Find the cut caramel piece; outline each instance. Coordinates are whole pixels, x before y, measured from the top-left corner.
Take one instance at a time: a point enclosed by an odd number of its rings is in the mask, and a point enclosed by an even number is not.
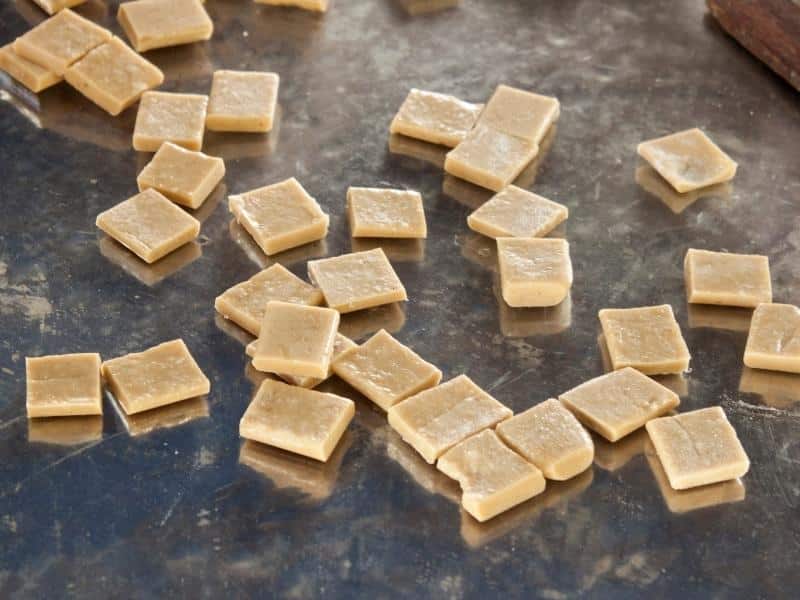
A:
[[[669,305],[623,309],[603,309],[598,313],[613,370],[629,366],[649,375],[658,374],[682,373],[689,368],[690,355],[679,326]]]
[[[470,229],[491,238],[512,237],[543,237],[568,218],[568,210],[566,206],[553,202],[526,190],[510,185],[489,200],[468,216],[467,223]]]
[[[277,6],[286,6],[295,7],[307,10],[319,12],[326,12],[329,4],[329,0],[255,0],[256,3]]]
[[[738,165],[705,135],[700,129],[696,128],[640,143],[637,151],[650,165],[680,193],[686,192],[731,180],[735,175]]]
[[[36,93],[48,88],[60,82],[62,78],[55,73],[33,62],[18,55],[12,48],[12,43],[0,48],[0,68],[27,88]]]
[[[308,390],[267,379],[262,383],[240,422],[240,433],[242,437],[326,462],[331,455],[355,413],[355,405],[351,400],[332,394]]]
[[[272,129],[277,104],[279,77],[276,73],[220,70],[214,72],[205,126],[210,130],[236,132],[267,132]]]
[[[372,188],[349,187],[347,194],[347,212],[352,237],[391,238],[427,238],[427,229],[422,198],[419,193],[414,191]]]
[[[761,304],[754,310],[744,355],[744,363],[747,367],[794,373],[800,373],[800,311],[796,306],[785,304]]]
[[[314,198],[310,196],[294,177],[281,182],[229,197],[229,208],[239,222],[253,238],[266,255],[270,255],[324,238],[327,234],[329,221],[328,215],[324,213]]]
[[[208,98],[204,95],[147,91],[142,95],[136,119],[133,136],[133,148],[139,151],[156,152],[164,142],[169,141],[190,150],[199,151],[202,147]]]
[[[133,46],[139,53],[153,49],[190,43],[210,39],[213,32],[213,24],[205,9],[201,0],[137,0],[120,4],[117,16],[119,23]]]
[[[483,106],[462,101],[452,96],[412,88],[390,125],[390,133],[399,134],[434,144],[453,147],[461,143],[474,126]]]
[[[772,301],[771,282],[768,257],[757,255],[746,255],[693,249],[689,249],[685,257],[684,270],[688,301],[690,303],[748,307],[755,307],[761,303],[768,303]]]
[[[152,263],[198,236],[201,223],[153,189],[148,189],[99,214],[96,220],[96,226],[148,263]]]
[[[333,372],[384,410],[388,411],[392,406],[414,394],[438,384],[441,380],[441,371],[394,338],[383,329],[363,344],[353,348],[337,358],[332,365]]]
[[[497,433],[504,442],[543,472],[546,478],[556,480],[566,480],[584,471],[591,465],[594,458],[594,446],[590,435],[581,425],[572,413],[558,400],[549,399],[497,425]]]
[[[405,300],[407,299],[406,291],[381,248],[377,248],[373,250],[342,255],[337,257],[322,259],[308,262],[309,278],[322,292],[329,307],[344,313]]]
[[[485,521],[531,498],[544,491],[546,483],[541,471],[503,444],[493,430],[486,430],[464,440],[443,454],[436,465],[439,470],[459,482],[463,490],[462,505],[467,512],[480,522]]]
[[[750,462],[734,430],[721,407],[717,406],[667,417],[661,417],[648,422],[646,428],[661,464],[673,489],[680,490],[735,479],[747,473]]]
[[[569,292],[573,281],[573,274],[569,251],[569,245],[566,240],[550,238],[498,238],[497,245],[502,295],[506,303],[513,307],[543,307],[554,306],[562,302]]]
[[[199,208],[225,175],[224,161],[220,158],[208,156],[200,152],[187,150],[170,142],[164,142],[151,160],[139,174],[136,181],[140,191],[150,188],[155,189],[173,202],[194,209]]]
[[[100,374],[101,359],[99,354],[92,353],[26,357],[26,379],[27,395],[26,404],[28,417],[45,417],[91,415],[102,415],[102,396]]]
[[[614,442],[645,425],[647,421],[663,415],[678,406],[680,402],[679,397],[669,389],[631,367],[621,369],[590,380],[559,396],[564,405],[586,426],[595,431],[610,441]]]
[[[498,423],[512,416],[513,412],[479,387],[467,375],[461,375],[438,386],[421,392],[392,406],[388,411],[388,422],[395,430],[431,464],[440,456],[450,448],[468,437],[485,429],[494,427]]]
[[[176,339],[153,347],[142,352],[134,353],[104,362],[102,366],[102,373],[113,395],[127,414],[133,414],[210,393],[210,382],[200,369],[182,339]]]
[[[478,122],[478,126],[485,126],[502,133],[526,140],[538,145],[542,140],[549,129],[559,117],[560,111],[560,105],[557,99],[525,91],[504,85],[499,85],[481,114]]]
[[[52,15],[66,8],[70,8],[76,6],[85,2],[87,0],[33,0],[39,7],[50,15]]]

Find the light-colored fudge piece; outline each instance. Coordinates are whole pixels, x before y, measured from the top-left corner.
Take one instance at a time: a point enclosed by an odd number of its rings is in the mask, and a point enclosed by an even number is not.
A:
[[[134,48],[140,53],[152,49],[178,45],[211,39],[213,31],[213,24],[203,5],[202,0],[136,0],[120,4],[117,17],[120,24]]]
[[[210,393],[210,383],[197,364],[181,338],[160,344],[142,352],[129,354],[121,357],[106,361],[102,365],[102,374],[113,395],[127,414],[133,414]]]
[[[546,478],[556,480],[566,480],[584,471],[591,465],[594,458],[594,447],[591,437],[575,417],[562,403],[555,399],[549,399],[497,425],[497,433],[507,445],[543,472]]]
[[[229,197],[229,207],[236,219],[253,238],[266,255],[270,255],[324,238],[328,233],[329,217],[294,177],[280,182]]]
[[[560,395],[559,399],[583,424],[612,442],[616,441],[645,425],[647,421],[665,414],[679,405],[680,399],[674,392],[633,368],[626,367],[590,380]]]
[[[366,342],[349,350],[335,360],[332,366],[333,372],[384,410],[388,411],[395,404],[423,390],[439,384],[442,375],[440,370],[423,359],[412,350],[401,343],[384,330],[381,330]]]
[[[380,247],[369,251],[359,252],[308,262],[309,279],[322,291],[328,306],[344,313],[395,302],[407,300],[406,290]]]
[[[151,160],[142,170],[137,177],[137,184],[140,191],[153,188],[174,202],[196,210],[225,176],[225,167],[223,159],[206,155],[200,152],[187,150],[170,142],[164,142]]]
[[[242,437],[326,462],[332,453],[355,414],[355,405],[351,400],[332,394],[310,390],[267,379],[262,383],[240,422],[240,433]]]
[[[52,417],[102,414],[102,397],[100,371],[101,359],[98,353],[80,353],[26,358],[26,381],[27,395],[26,404],[28,417]]]
[[[80,16],[67,8],[39,24],[15,40],[12,47],[18,55],[29,60],[62,77],[68,67],[97,46],[112,38],[111,32]]]
[[[76,6],[85,2],[87,0],[33,0],[39,7],[50,15],[52,15],[66,8],[70,8]]]
[[[768,303],[772,301],[772,294],[769,261],[767,256],[738,254],[692,249],[688,249],[684,262],[684,272],[688,303],[723,305],[745,307],[755,307],[761,303]]]
[[[139,151],[156,152],[164,142],[169,141],[190,150],[201,151],[204,134],[208,97],[204,95],[146,91],[141,97],[133,133],[133,148]]]
[[[800,310],[796,306],[785,304],[761,304],[754,311],[744,354],[744,363],[747,367],[794,373],[800,373]]]
[[[389,408],[388,413],[388,422],[395,430],[431,464],[446,451],[459,442],[512,416],[513,412],[484,391],[465,375],[461,375],[444,383],[410,397]]]
[[[569,292],[573,281],[573,274],[569,251],[569,245],[566,240],[553,238],[498,238],[497,245],[502,295],[506,303],[513,307],[540,307],[555,306],[564,300]]]
[[[427,238],[427,228],[422,197],[419,193],[414,191],[374,188],[350,187],[347,193],[347,213],[352,237],[387,238]]]
[[[515,186],[511,185],[494,196],[467,217],[468,228],[491,238],[512,237],[544,237],[568,217],[567,207]]]
[[[623,309],[604,309],[598,312],[612,368],[616,370],[628,366],[635,368],[647,375],[681,373],[687,370],[691,357],[670,305],[655,306]]]
[[[124,410],[118,412],[128,434],[134,437],[144,435],[156,430],[176,427],[195,420],[209,417],[209,404],[206,396],[197,396],[134,414],[125,414]]]
[[[271,301],[279,301],[314,306],[322,305],[323,297],[321,292],[292,273],[280,264],[276,263],[245,281],[231,287],[215,299],[215,308],[218,312],[255,336],[259,335],[267,304]]]
[[[121,39],[115,37],[95,48],[68,68],[65,74],[66,81],[86,97],[112,115],[117,115],[138,100],[144,92],[160,85],[164,80],[163,73],[154,65],[129,48]]]
[[[331,358],[340,317],[338,312],[332,309],[277,301],[271,301],[266,304],[253,363],[256,369],[267,372],[313,377],[324,379],[328,376]]]
[[[194,218],[153,189],[148,189],[99,214],[96,220],[96,226],[148,263],[152,263],[181,246],[196,238],[200,230],[200,223]]]
[[[277,73],[246,71],[220,70],[214,71],[205,126],[210,130],[236,132],[267,132],[272,129],[277,103],[279,84],[279,77]]]
[[[465,102],[453,96],[412,88],[390,125],[390,133],[399,134],[434,144],[453,147],[459,144],[473,128],[484,105]]]
[[[659,459],[667,475],[671,488],[679,490],[735,479],[747,474],[750,462],[734,430],[721,407],[716,406],[667,417],[658,418],[647,422],[646,428]]]
[[[4,71],[27,88],[36,93],[40,92],[60,82],[62,78],[54,72],[18,55],[13,49],[12,44],[8,44],[0,48],[0,69]]]
[[[463,490],[462,503],[465,510],[477,520],[483,522],[531,498],[544,491],[546,483],[541,471],[504,444],[493,430],[485,430],[462,441],[443,454],[438,460],[437,469],[459,482]]]
[[[538,145],[552,125],[556,122],[560,113],[560,106],[557,98],[540,95],[501,84],[487,103],[478,120],[478,124],[515,137],[527,140]]]
[[[319,12],[326,12],[329,5],[329,0],[255,0],[256,3],[277,6],[284,6],[295,7],[307,10]]]
[[[679,192],[682,193],[731,180],[735,176],[737,164],[705,135],[700,129],[695,128],[640,143],[637,149],[639,155],[643,158],[665,179]]]

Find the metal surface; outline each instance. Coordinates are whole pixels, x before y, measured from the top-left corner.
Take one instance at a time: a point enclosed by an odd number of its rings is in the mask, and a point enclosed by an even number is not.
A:
[[[200,242],[149,268],[97,234],[95,214],[136,192],[135,175],[148,159],[129,148],[135,108],[113,120],[64,85],[41,94],[39,107],[2,95],[0,118],[0,596],[242,597],[246,595],[464,597],[676,596],[789,597],[800,583],[800,378],[742,370],[748,312],[686,306],[681,263],[687,246],[770,254],[776,301],[800,303],[800,160],[800,106],[798,95],[710,23],[700,1],[465,0],[459,8],[412,17],[414,3],[391,0],[334,0],[327,16],[255,5],[248,1],[207,1],[217,29],[211,42],[147,54],[168,76],[164,89],[206,93],[213,68],[273,69],[282,75],[280,129],[267,136],[208,134],[204,151],[226,158],[225,186],[200,211],[204,223]],[[682,410],[722,404],[753,461],[741,501],[696,508],[705,503],[741,498],[741,488],[697,496],[664,496],[642,450],[642,435],[613,446],[601,443],[593,470],[482,526],[461,513],[452,483],[417,458],[387,426],[384,415],[339,383],[327,384],[357,399],[357,415],[340,449],[326,467],[241,444],[236,426],[254,391],[239,332],[214,317],[213,297],[270,263],[231,221],[224,196],[294,175],[332,216],[328,240],[277,258],[301,276],[308,256],[336,255],[353,247],[342,211],[348,185],[390,185],[415,189],[424,195],[430,234],[426,244],[392,244],[391,255],[411,302],[343,320],[346,333],[363,336],[383,325],[450,376],[465,372],[517,412],[603,372],[596,313],[602,307],[671,303],[693,354],[691,373],[666,381],[682,393]],[[576,278],[569,305],[547,311],[507,309],[496,299],[491,243],[467,230],[465,218],[488,194],[442,176],[440,151],[387,137],[389,121],[412,85],[482,102],[502,82],[560,97],[562,114],[546,156],[525,174],[527,187],[569,206],[570,218],[561,232],[571,243]],[[182,336],[213,383],[209,399],[126,423],[107,398],[103,421],[31,423],[25,418],[24,356],[94,350],[108,358]],[[640,140],[698,125],[741,164],[734,183],[700,199],[658,197],[660,182],[638,166],[635,148]],[[42,16],[28,0],[0,4],[0,41],[7,42]],[[118,31],[114,7],[92,0],[80,10]]]

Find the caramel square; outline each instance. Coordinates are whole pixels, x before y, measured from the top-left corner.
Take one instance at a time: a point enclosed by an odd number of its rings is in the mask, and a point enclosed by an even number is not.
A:
[[[569,251],[569,245],[565,239],[545,238],[498,238],[497,245],[502,295],[508,305],[514,307],[543,307],[554,306],[562,302],[567,296],[572,285],[573,274]]]
[[[548,130],[558,119],[560,112],[560,104],[556,98],[541,95],[500,84],[479,117],[478,124],[515,137],[527,140],[537,145],[541,142]]]
[[[33,62],[18,55],[13,49],[12,44],[8,44],[0,48],[0,68],[31,91],[37,93],[42,91],[58,83],[62,80],[61,76]]]
[[[214,71],[206,121],[206,127],[210,130],[236,132],[267,132],[272,130],[277,103],[279,84],[279,77],[277,73],[222,70]]]
[[[71,8],[85,2],[87,0],[33,0],[37,5],[49,15],[53,15],[66,8]]]
[[[203,95],[147,91],[142,95],[136,119],[133,136],[133,148],[139,151],[156,152],[164,142],[169,141],[190,150],[198,151],[202,148],[208,97]]]
[[[119,23],[137,52],[207,40],[211,38],[213,31],[213,24],[205,9],[201,0],[135,0],[120,4],[117,16]]]
[[[27,413],[29,418],[44,417],[57,417],[102,414],[102,397],[100,373],[101,359],[98,353],[82,353],[26,358]]]
[[[422,197],[419,193],[414,191],[374,188],[349,187],[347,194],[347,213],[352,237],[383,238],[427,238],[427,228]]]
[[[467,223],[470,229],[491,238],[512,237],[544,237],[568,217],[567,207],[515,186],[510,185],[494,196],[468,216]]]
[[[769,261],[767,256],[737,254],[693,249],[689,249],[685,257],[684,271],[688,302],[692,303],[747,307],[755,307],[761,303],[768,303],[772,301],[772,294]]]
[[[465,139],[474,126],[483,107],[482,105],[465,102],[453,96],[416,89],[412,88],[390,125],[390,132],[431,143],[453,148]]]
[[[785,304],[761,304],[754,310],[744,354],[744,363],[747,367],[794,373],[800,373],[800,310],[796,306]]]
[[[187,150],[170,142],[164,142],[151,160],[139,174],[136,181],[140,191],[153,188],[175,203],[194,209],[199,208],[225,175],[225,165],[222,159],[198,152]]]

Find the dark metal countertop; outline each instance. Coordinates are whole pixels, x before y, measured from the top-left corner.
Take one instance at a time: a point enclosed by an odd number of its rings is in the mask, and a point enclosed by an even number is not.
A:
[[[211,42],[147,53],[168,77],[163,89],[206,93],[215,68],[275,70],[281,74],[281,126],[268,136],[208,134],[203,150],[227,160],[225,184],[201,210],[201,240],[151,268],[97,235],[95,214],[136,193],[135,176],[147,159],[129,147],[135,108],[113,120],[63,84],[40,95],[38,103],[0,94],[0,596],[55,598],[59,596],[304,597],[575,597],[789,597],[800,584],[800,378],[742,369],[749,313],[686,306],[681,261],[688,246],[770,255],[776,302],[800,303],[800,97],[711,23],[700,0],[626,1],[464,0],[459,8],[412,17],[402,0],[334,0],[327,16],[256,5],[246,0],[208,0],[216,31]],[[239,332],[214,317],[213,297],[271,262],[232,224],[224,196],[295,175],[332,217],[327,241],[277,257],[301,276],[308,258],[352,250],[343,208],[348,185],[392,185],[422,192],[430,227],[425,244],[394,244],[388,251],[411,296],[407,305],[344,318],[344,332],[360,338],[382,326],[439,366],[448,378],[464,372],[517,412],[603,372],[596,313],[602,307],[672,304],[693,356],[691,373],[667,382],[682,394],[682,410],[722,404],[753,461],[741,501],[697,508],[725,496],[664,496],[642,451],[642,435],[614,446],[598,443],[598,462],[583,475],[481,526],[460,512],[452,484],[418,459],[387,426],[384,415],[355,393],[358,414],[333,461],[324,467],[242,445],[236,427],[254,389]],[[525,185],[570,207],[570,219],[560,231],[570,240],[576,277],[569,304],[550,311],[510,310],[497,301],[491,244],[466,228],[465,217],[489,195],[444,176],[438,150],[388,139],[388,123],[412,85],[483,102],[500,82],[559,97],[563,111],[551,145],[538,165],[525,174]],[[104,418],[93,422],[29,423],[25,415],[24,356],[98,350],[106,359],[177,337],[183,337],[213,384],[208,399],[126,424],[106,398]],[[636,159],[638,141],[699,125],[741,164],[734,183],[694,202],[664,196]],[[43,16],[29,0],[0,4],[0,41],[5,44]],[[120,32],[112,6],[92,0],[79,11]]]

